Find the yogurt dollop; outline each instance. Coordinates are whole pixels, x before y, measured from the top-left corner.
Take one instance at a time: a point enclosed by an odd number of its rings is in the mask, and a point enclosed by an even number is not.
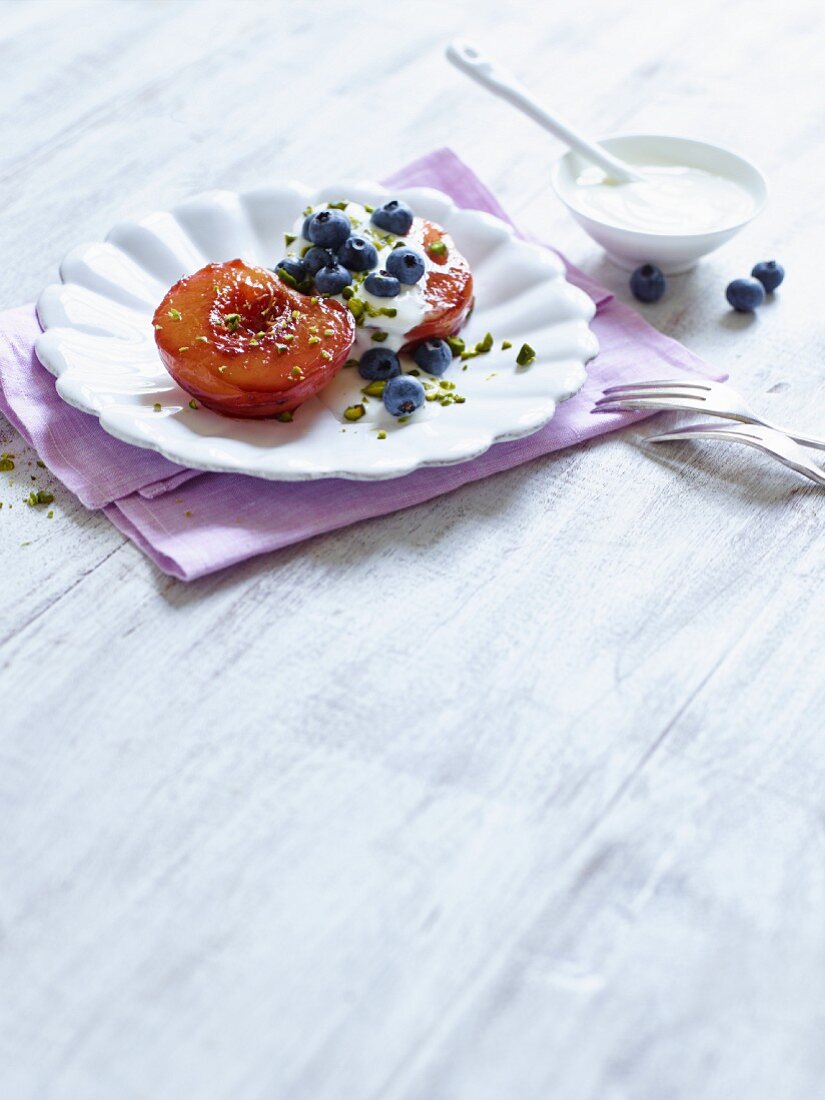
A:
[[[380,298],[369,293],[362,284],[366,273],[356,275],[354,289],[359,299],[372,308],[376,315],[366,317],[363,326],[358,329],[353,355],[357,357],[370,346],[376,346],[371,338],[376,329],[386,333],[384,347],[397,351],[406,343],[406,334],[413,331],[423,320],[428,308],[425,292],[427,274],[434,266],[429,257],[421,252],[425,267],[425,275],[415,284],[402,286],[399,294],[391,298]],[[344,211],[350,221],[353,234],[366,237],[377,249],[378,261],[374,270],[383,270],[387,257],[395,245],[406,243],[406,239],[372,225],[370,214],[362,204],[348,201]],[[312,244],[302,236],[303,216],[293,226],[294,239],[287,253],[288,257],[301,257]],[[331,208],[327,202],[313,208],[313,212]],[[345,304],[345,299],[339,294],[335,299]]]
[[[570,199],[582,213],[619,227],[653,233],[671,234],[708,232],[730,226],[748,218],[756,208],[754,198],[745,188],[729,178],[687,165],[635,165],[645,178],[637,182],[619,183],[608,180],[602,170],[594,166],[586,168],[577,178]]]

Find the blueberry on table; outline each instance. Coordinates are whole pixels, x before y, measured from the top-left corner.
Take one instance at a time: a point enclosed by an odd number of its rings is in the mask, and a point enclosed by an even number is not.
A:
[[[410,285],[417,283],[422,277],[425,271],[424,261],[420,254],[409,248],[396,248],[388,256],[386,262],[386,270],[398,279],[401,284]]]
[[[741,278],[732,281],[726,289],[726,298],[734,310],[741,312],[753,312],[764,302],[765,290],[761,282],[754,278]]]
[[[378,259],[377,250],[373,244],[360,235],[350,235],[338,249],[338,260],[351,271],[363,272],[371,270],[377,265]]]
[[[407,235],[412,225],[414,215],[410,207],[401,200],[393,199],[374,210],[371,216],[372,223],[377,227],[400,236]]]
[[[413,352],[413,359],[419,367],[431,374],[439,376],[445,372],[452,362],[452,350],[445,340],[435,338],[426,341],[418,345]]]
[[[361,377],[369,381],[385,381],[400,374],[401,370],[400,364],[397,354],[390,349],[377,347],[370,349],[364,353],[359,362],[359,372]]]
[[[315,287],[320,294],[335,295],[339,294],[352,283],[352,277],[348,269],[337,263],[337,261],[319,269],[314,276]]]
[[[323,267],[336,264],[336,257],[330,250],[317,246],[312,246],[306,253],[303,259],[309,274],[313,276]]]
[[[634,296],[642,302],[651,303],[658,301],[664,293],[666,288],[666,279],[660,268],[653,264],[648,263],[640,266],[632,273],[630,281],[630,288]]]
[[[340,247],[350,234],[351,228],[349,220],[345,214],[338,210],[322,210],[310,216],[304,226],[304,234],[311,243],[325,248],[336,249]]]
[[[296,286],[302,283],[307,279],[309,272],[305,260],[287,257],[278,262],[275,269],[276,273],[283,271],[288,277],[285,281]]]
[[[423,386],[417,378],[406,375],[398,375],[389,379],[383,393],[383,401],[387,410],[392,416],[399,417],[411,414],[423,405],[425,398],[425,392]]]
[[[385,270],[378,272],[373,272],[368,276],[364,282],[364,288],[370,293],[377,297],[388,298],[394,297],[398,295],[400,291],[400,283],[398,279]]]
[[[751,276],[757,279],[763,286],[767,293],[771,293],[780,286],[784,279],[785,273],[784,268],[774,260],[757,263],[752,270]]]

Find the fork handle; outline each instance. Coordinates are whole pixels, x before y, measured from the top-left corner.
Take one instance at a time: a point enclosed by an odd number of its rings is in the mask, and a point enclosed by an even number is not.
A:
[[[777,428],[772,425],[768,425],[803,446],[821,450],[825,450],[825,439],[803,435],[789,431],[783,428]]]

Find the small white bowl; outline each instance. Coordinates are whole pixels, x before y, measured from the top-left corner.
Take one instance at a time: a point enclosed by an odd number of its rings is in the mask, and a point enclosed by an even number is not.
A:
[[[753,199],[753,207],[742,220],[725,223],[715,230],[680,234],[636,230],[614,224],[585,213],[576,206],[576,180],[587,164],[576,152],[570,150],[555,163],[551,177],[554,190],[576,220],[594,240],[602,246],[610,259],[623,269],[633,270],[642,263],[655,263],[666,274],[677,274],[691,269],[701,257],[713,251],[732,237],[761,211],[767,199],[767,184],[763,175],[752,163],[725,149],[701,141],[662,135],[621,135],[603,139],[600,143],[609,151],[634,164],[688,165],[728,178],[745,189]]]

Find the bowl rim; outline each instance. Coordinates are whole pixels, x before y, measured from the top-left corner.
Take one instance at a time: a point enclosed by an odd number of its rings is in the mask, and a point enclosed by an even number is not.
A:
[[[551,169],[551,184],[556,195],[576,218],[629,236],[657,241],[667,240],[686,242],[700,238],[732,233],[744,227],[762,212],[769,198],[769,186],[764,172],[750,159],[726,147],[700,139],[671,134],[633,132],[629,133],[614,133],[598,138],[596,143],[610,149],[608,142],[641,139],[699,146],[720,153],[737,161],[753,173],[761,186],[761,197],[754,196],[755,207],[744,219],[708,230],[677,233],[665,231],[634,229],[582,211],[572,203],[559,185],[562,166],[576,154],[575,150],[569,149],[554,162]]]

